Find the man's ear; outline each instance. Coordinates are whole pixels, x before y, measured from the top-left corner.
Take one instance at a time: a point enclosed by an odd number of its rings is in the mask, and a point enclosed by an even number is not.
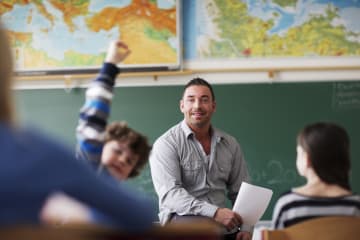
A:
[[[182,98],[179,102],[179,107],[181,112],[183,113],[184,103]]]

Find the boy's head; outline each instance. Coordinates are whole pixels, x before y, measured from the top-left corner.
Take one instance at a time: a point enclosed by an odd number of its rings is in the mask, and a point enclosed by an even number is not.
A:
[[[127,126],[126,122],[115,122],[108,125],[107,130],[106,128],[105,143],[102,155],[101,162],[115,178],[123,180],[134,177],[140,174],[141,169],[144,167],[148,159],[151,148],[146,137]]]

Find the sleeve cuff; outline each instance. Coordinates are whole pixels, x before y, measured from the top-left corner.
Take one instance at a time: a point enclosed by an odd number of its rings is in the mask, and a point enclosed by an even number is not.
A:
[[[100,71],[101,74],[106,74],[110,76],[111,78],[115,78],[118,73],[120,73],[120,69],[114,64],[106,62],[104,62],[102,67]]]
[[[217,206],[210,204],[205,204],[203,207],[202,212],[201,210],[201,215],[206,216],[210,218],[214,218],[214,216],[218,208]]]

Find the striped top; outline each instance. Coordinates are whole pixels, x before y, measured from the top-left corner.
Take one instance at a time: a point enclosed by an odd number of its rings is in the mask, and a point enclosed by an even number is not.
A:
[[[360,195],[348,195],[340,197],[311,197],[299,194],[292,191],[290,191],[283,194],[278,200],[274,208],[272,222],[272,227],[275,229],[281,229],[309,219],[324,216],[356,216],[360,217]]]
[[[101,167],[101,157],[104,144],[105,131],[110,113],[110,107],[113,95],[113,89],[116,75],[119,73],[119,69],[116,65],[109,63],[104,63],[97,78],[92,82],[86,92],[86,100],[84,106],[80,109],[80,113],[78,125],[76,129],[77,143],[76,157],[81,160],[85,160],[96,168]]]

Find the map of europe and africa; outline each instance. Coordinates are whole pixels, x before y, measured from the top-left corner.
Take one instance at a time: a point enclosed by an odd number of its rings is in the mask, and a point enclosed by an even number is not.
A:
[[[221,61],[221,59],[270,58],[337,57],[358,57],[360,53],[360,0],[200,0],[105,0],[1,0],[0,5],[0,17],[7,31],[12,46],[17,70],[22,71],[42,69],[48,70],[61,69],[83,69],[100,67],[109,42],[115,39],[120,39],[129,45],[132,53],[122,64],[135,67],[150,66],[160,66],[179,67],[182,61],[215,59]]]

